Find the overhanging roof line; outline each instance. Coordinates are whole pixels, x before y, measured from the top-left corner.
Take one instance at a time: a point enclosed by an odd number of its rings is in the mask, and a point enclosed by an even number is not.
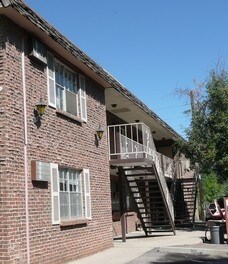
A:
[[[0,3],[0,7],[6,7],[10,5],[11,3],[11,1],[9,0],[1,0]]]
[[[181,137],[177,132],[164,121],[160,118],[140,100],[128,90],[117,80],[109,73],[87,55],[75,45],[71,42],[53,27],[49,23],[30,8],[26,4],[20,0],[0,0],[0,7],[6,7],[10,6],[25,17],[32,23],[49,36],[61,46],[86,66],[109,84],[116,90],[135,104],[165,128],[169,131],[176,137]]]

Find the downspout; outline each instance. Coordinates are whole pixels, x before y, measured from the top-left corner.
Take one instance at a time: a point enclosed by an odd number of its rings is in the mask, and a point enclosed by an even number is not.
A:
[[[30,264],[30,251],[29,232],[29,213],[28,206],[29,208],[28,201],[28,173],[27,148],[28,143],[27,126],[27,113],[26,96],[26,92],[25,73],[25,60],[24,43],[24,39],[22,39],[22,52],[21,56],[22,66],[22,76],[23,96],[23,104],[24,124],[24,162],[25,182],[25,205],[26,225],[26,242],[27,260],[27,264]]]

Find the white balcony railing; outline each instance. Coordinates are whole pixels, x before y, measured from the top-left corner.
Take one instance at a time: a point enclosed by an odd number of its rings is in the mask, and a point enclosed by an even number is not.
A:
[[[133,123],[129,124],[113,125],[108,127],[109,145],[109,150],[110,160],[121,159],[132,159],[145,158],[153,160],[160,174],[162,172],[164,176],[172,178],[173,176],[173,169],[174,165],[173,160],[157,152],[155,146],[150,130],[144,123]]]

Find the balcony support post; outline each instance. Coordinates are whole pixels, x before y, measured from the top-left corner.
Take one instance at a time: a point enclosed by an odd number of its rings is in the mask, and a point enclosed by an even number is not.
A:
[[[126,242],[126,223],[125,206],[125,202],[124,185],[124,181],[123,176],[124,178],[123,171],[122,172],[121,167],[118,167],[119,183],[119,192],[120,214],[121,226],[122,238],[122,242]]]

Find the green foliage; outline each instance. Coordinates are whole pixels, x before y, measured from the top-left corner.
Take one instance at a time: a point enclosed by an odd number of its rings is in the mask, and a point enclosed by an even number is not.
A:
[[[219,74],[214,71],[213,70],[205,86],[205,95],[198,100],[192,114],[192,121],[189,128],[186,131],[186,135],[187,141],[179,140],[176,144],[176,149],[185,154],[187,158],[190,158],[192,164],[199,163],[201,172],[208,174],[212,172],[215,172],[220,182],[225,181],[228,177],[228,123],[228,72],[222,70]]]
[[[228,197],[228,181],[227,181],[222,184],[222,188],[223,196]]]
[[[213,202],[214,199],[219,199],[219,198],[224,196],[224,187],[223,189],[222,184],[219,183],[217,177],[215,173],[212,173],[208,175],[203,175],[202,180],[203,180],[203,184],[204,198],[205,202],[209,202],[207,203]]]

